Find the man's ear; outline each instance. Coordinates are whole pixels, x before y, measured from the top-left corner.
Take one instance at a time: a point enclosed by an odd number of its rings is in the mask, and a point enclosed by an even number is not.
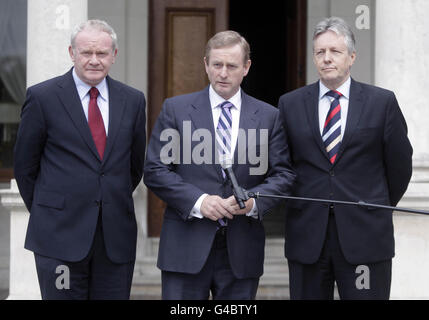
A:
[[[117,47],[114,51],[113,55],[113,59],[112,64],[115,63],[118,51]]]
[[[244,67],[245,71],[244,75],[245,77],[248,73],[250,69],[251,64],[251,60],[249,59],[245,65]]]
[[[204,64],[206,72],[207,74],[208,72],[208,61],[206,57],[204,57],[203,61],[204,59]]]
[[[72,46],[70,45],[68,49],[70,57],[71,57],[72,62],[76,61],[75,60],[75,58]]]

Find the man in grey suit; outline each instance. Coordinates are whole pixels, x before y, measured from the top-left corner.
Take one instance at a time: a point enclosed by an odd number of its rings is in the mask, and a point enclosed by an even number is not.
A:
[[[275,205],[277,201],[262,199],[245,201],[245,209],[240,209],[233,195],[232,189],[219,164],[220,156],[233,161],[232,169],[240,185],[250,191],[275,194],[288,193],[295,178],[289,163],[288,149],[278,111],[273,107],[244,93],[239,86],[251,66],[249,45],[246,40],[236,32],[226,31],[217,34],[208,41],[204,61],[210,84],[202,91],[166,99],[150,139],[144,173],[144,183],[167,204],[160,239],[158,266],[162,271],[162,299],[208,299],[211,290],[214,299],[255,299],[259,278],[263,272],[265,234],[262,222],[264,214]],[[260,162],[254,161],[259,156]]]

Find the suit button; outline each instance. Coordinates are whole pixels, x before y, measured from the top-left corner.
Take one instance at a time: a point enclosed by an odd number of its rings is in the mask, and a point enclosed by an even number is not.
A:
[[[334,171],[330,171],[330,176],[332,177],[336,176],[335,175]]]

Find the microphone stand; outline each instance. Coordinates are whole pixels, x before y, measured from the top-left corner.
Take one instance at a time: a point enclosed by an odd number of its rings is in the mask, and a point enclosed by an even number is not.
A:
[[[429,211],[399,207],[389,206],[369,203],[362,201],[355,202],[335,200],[331,200],[315,198],[298,197],[281,195],[275,195],[263,194],[245,191],[246,195],[250,198],[255,198],[253,199],[262,198],[277,198],[291,200],[297,200],[313,202],[332,204],[352,205],[357,206],[371,208],[375,208],[386,209],[394,211],[398,211],[418,214],[429,215]],[[246,198],[242,200],[247,200]]]

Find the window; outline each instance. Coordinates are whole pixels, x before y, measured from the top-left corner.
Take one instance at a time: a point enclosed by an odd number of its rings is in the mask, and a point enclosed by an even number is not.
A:
[[[0,182],[8,182],[13,176],[13,148],[15,143],[20,117],[20,110],[25,98],[26,82],[26,55],[27,33],[27,0],[0,0],[0,75]]]

